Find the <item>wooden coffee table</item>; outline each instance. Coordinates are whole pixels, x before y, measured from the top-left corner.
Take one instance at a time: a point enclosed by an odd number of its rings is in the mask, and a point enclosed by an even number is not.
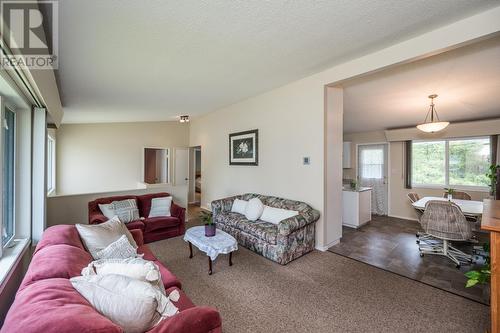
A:
[[[189,245],[190,254],[189,258],[193,257],[192,244],[201,251],[207,254],[209,263],[209,275],[212,275],[212,262],[216,259],[219,254],[229,254],[229,266],[232,266],[232,252],[236,251],[238,247],[236,239],[224,231],[217,229],[216,231],[216,235],[212,237],[205,237],[205,230],[204,226],[197,226],[188,229],[184,235],[184,239]]]

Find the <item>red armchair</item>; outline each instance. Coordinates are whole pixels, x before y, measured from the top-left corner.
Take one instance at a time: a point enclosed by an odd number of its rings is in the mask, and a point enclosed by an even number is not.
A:
[[[158,217],[148,218],[151,207],[151,200],[155,198],[171,196],[168,193],[162,192],[137,196],[133,195],[116,196],[101,198],[95,200],[88,203],[89,217],[89,224],[97,224],[102,223],[108,220],[102,213],[99,208],[99,204],[108,204],[114,201],[129,199],[136,200],[141,219],[127,223],[126,225],[129,230],[140,229],[144,235],[144,242],[148,243],[181,235],[185,233],[185,209],[172,202],[171,209],[171,217]]]

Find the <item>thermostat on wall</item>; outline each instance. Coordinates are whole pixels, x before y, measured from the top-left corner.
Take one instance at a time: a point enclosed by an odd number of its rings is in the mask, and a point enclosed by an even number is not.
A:
[[[310,165],[310,157],[303,157],[303,164],[306,165]]]

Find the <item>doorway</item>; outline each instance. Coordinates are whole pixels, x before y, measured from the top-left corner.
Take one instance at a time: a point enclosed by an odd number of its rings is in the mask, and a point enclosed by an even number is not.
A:
[[[388,216],[388,143],[381,143],[379,144],[362,144],[358,145],[358,162],[357,175],[360,187],[372,187],[371,205],[372,209],[372,214],[382,216]]]
[[[190,147],[189,152],[189,161],[190,159],[189,168],[189,187],[188,196],[189,200],[188,211],[188,219],[195,218],[199,213],[201,209],[202,191],[203,191],[202,170],[201,166],[202,160],[202,150],[200,145],[195,147]]]

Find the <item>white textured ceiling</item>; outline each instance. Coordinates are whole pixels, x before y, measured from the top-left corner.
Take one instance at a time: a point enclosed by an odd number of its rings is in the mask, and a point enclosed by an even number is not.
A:
[[[434,93],[439,95],[435,102],[439,117],[443,120],[452,122],[494,118],[500,118],[500,36],[495,38],[464,47],[422,60],[370,75],[344,83],[344,133],[362,132],[414,126],[423,121],[428,110],[430,101],[427,96]]]
[[[387,46],[498,5],[498,0],[298,0],[247,1],[219,0],[181,0],[173,1],[147,0],[65,0],[59,2],[60,67],[57,73],[65,116],[62,122],[92,122],[169,120],[180,114],[198,115],[236,102],[319,71],[346,60]]]

